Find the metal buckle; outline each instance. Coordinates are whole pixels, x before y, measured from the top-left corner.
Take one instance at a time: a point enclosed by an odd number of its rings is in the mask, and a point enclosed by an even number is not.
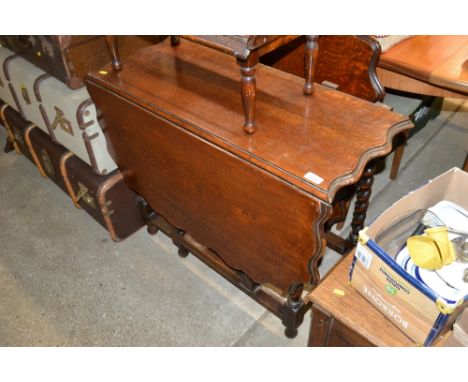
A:
[[[78,182],[79,191],[78,192],[76,196],[76,202],[78,202],[82,199],[88,206],[94,209],[96,209],[96,204],[94,198],[90,195],[86,186],[80,182]]]

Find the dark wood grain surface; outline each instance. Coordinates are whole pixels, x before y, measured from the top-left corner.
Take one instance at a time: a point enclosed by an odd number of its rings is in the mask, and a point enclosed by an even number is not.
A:
[[[315,68],[314,80],[319,83],[326,81],[336,85],[338,90],[372,102],[383,99],[385,93],[376,76],[376,67],[380,54],[380,46],[372,39],[366,36],[336,35],[323,35],[318,38],[317,58]],[[261,58],[261,62],[292,74],[302,77],[304,76],[304,51],[305,37],[299,37],[294,40]]]
[[[370,103],[318,85],[313,95],[305,98],[299,90],[303,80],[296,76],[259,64],[257,68],[257,120],[258,130],[253,138],[237,128],[242,124],[243,115],[239,93],[238,72],[228,56],[187,41],[174,48],[165,42],[157,45],[143,49],[130,57],[125,63],[127,70],[105,74],[93,73],[88,77],[90,81],[132,101],[144,108],[172,121],[260,167],[299,188],[329,202],[333,200],[335,192],[342,186],[356,182],[369,159],[390,153],[392,139],[395,134],[412,126],[407,118]],[[306,180],[304,174],[311,172],[323,179],[319,184]]]
[[[89,90],[97,105],[102,109],[120,168],[125,175],[128,185],[146,199],[154,210],[179,229],[190,234],[194,239],[220,256],[231,268],[241,270],[257,283],[271,283],[285,293],[292,281],[309,282],[311,278],[318,280],[316,264],[325,245],[322,229],[331,207],[306,193],[292,190],[288,184],[244,160],[216,146],[210,144],[192,133],[146,111],[119,97],[111,98],[102,88],[89,85]],[[315,265],[311,276],[307,266],[312,256]]]
[[[259,83],[257,103],[258,131],[254,136],[247,135],[238,127],[242,120],[237,69],[229,56],[206,47],[185,41],[174,47],[168,42],[140,51],[125,61],[123,71],[91,74],[87,81],[88,90],[104,118],[106,130],[115,151],[117,163],[130,187],[145,198],[151,207],[171,224],[217,255],[232,268],[244,272],[254,283],[272,285],[284,295],[292,284],[312,282],[317,283],[319,279],[317,265],[325,247],[324,225],[331,212],[331,202],[337,189],[358,179],[368,159],[390,152],[393,134],[412,126],[407,119],[385,109],[336,91],[320,87],[308,98],[299,91],[303,79],[259,64],[258,71]],[[316,173],[310,181],[303,176],[310,171]]]

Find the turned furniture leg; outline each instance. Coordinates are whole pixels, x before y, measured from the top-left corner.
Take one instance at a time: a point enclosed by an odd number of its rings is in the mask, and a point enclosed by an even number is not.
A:
[[[112,66],[114,70],[118,71],[122,69],[122,62],[121,64],[118,48],[117,38],[116,37],[112,35],[108,35],[107,37],[106,35],[106,41],[112,60]]]
[[[467,172],[468,172],[468,152],[467,155],[465,159],[464,164],[462,169]]]
[[[305,82],[303,90],[304,95],[311,95],[314,90],[314,80],[315,64],[317,59],[318,49],[317,50],[318,43],[317,45],[318,35],[307,35],[306,38],[307,39],[305,47],[304,66]]]
[[[172,240],[174,245],[178,248],[178,255],[183,258],[187,257],[189,253],[189,251],[182,243],[182,239],[185,233],[183,230],[178,230],[177,234],[173,238]]]
[[[282,322],[285,327],[285,333],[286,337],[291,338],[295,338],[298,332],[297,329],[302,322],[306,306],[302,298],[302,294],[304,287],[303,283],[295,282],[290,285],[288,292],[287,300],[284,306],[282,314]]]
[[[154,211],[152,211],[147,202],[141,197],[139,197],[138,202],[137,202],[140,210],[140,214],[143,220],[147,226],[147,230],[148,234],[153,235],[154,235],[158,233],[159,229],[154,223],[154,222],[156,215]]]
[[[400,164],[409,134],[409,130],[406,130],[406,131],[397,136],[398,142],[396,143],[396,147],[394,151],[394,155],[392,163],[392,169],[391,167],[390,177],[392,180],[396,179],[399,170]]]
[[[150,224],[148,225],[147,226],[147,233],[151,235],[156,235],[159,231],[158,227]]]
[[[254,52],[248,56],[246,60],[237,59],[239,66],[240,64],[241,80],[241,94],[245,120],[243,128],[246,133],[252,134],[256,131],[255,112],[256,86],[255,71],[255,67],[258,62],[258,52]]]
[[[351,231],[348,237],[348,241],[354,246],[357,242],[359,231],[364,228],[364,225],[367,211],[372,190],[371,188],[373,183],[373,175],[375,171],[375,164],[372,160],[367,166],[362,176],[357,185],[356,196],[356,201],[354,209],[353,218],[351,224]]]
[[[4,153],[8,153],[14,150],[14,146],[10,139],[7,138],[5,144],[4,149]]]

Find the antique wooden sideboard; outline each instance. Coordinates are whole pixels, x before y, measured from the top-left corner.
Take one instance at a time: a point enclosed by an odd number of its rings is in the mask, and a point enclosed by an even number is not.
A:
[[[141,50],[126,59],[122,70],[113,71],[111,66],[88,75],[86,84],[93,99],[103,116],[103,129],[108,137],[111,151],[130,188],[142,196],[141,207],[150,234],[161,230],[170,236],[182,257],[191,252],[282,319],[288,336],[293,336],[309,305],[301,298],[304,286],[317,284],[319,280],[318,264],[326,245],[326,223],[332,218],[335,198],[341,188],[359,182],[351,238],[355,240],[358,230],[363,227],[372,181],[372,160],[390,152],[394,135],[413,126],[408,119],[385,108],[320,85],[306,98],[300,90],[305,82],[302,78],[261,64],[257,64],[256,117],[259,129],[251,136],[240,129],[244,115],[240,97],[239,73],[230,56],[204,46],[183,40],[175,47],[168,41]]]

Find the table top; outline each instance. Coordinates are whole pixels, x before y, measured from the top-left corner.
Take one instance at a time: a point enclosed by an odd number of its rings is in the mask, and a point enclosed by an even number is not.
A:
[[[240,75],[237,65],[233,65],[231,57],[215,50],[183,40],[174,48],[168,41],[140,50],[128,58],[122,71],[114,72],[110,66],[104,71],[90,73],[88,80],[121,96],[148,110],[169,120],[214,144],[280,178],[291,185],[330,203],[339,187],[355,183],[361,175],[367,162],[371,159],[385,155],[391,151],[393,135],[413,126],[408,118],[377,105],[317,84],[314,94],[310,96],[302,95],[303,79],[261,64],[257,64],[256,118],[258,129],[254,135],[246,135],[242,128],[244,117],[240,94]]]
[[[380,60],[378,65],[383,68],[401,74],[409,76],[428,83],[446,88],[450,90],[464,93],[468,93],[468,35],[464,36],[454,36],[422,35],[420,36],[414,36],[403,41],[394,46],[387,52],[381,55]]]

